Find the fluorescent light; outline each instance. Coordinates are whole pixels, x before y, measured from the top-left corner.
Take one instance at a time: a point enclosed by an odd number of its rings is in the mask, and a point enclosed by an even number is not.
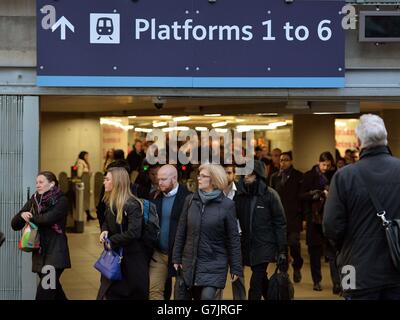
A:
[[[276,127],[283,126],[287,125],[287,122],[285,121],[281,121],[279,122],[275,122],[268,124],[271,126]]]
[[[169,123],[165,122],[153,122],[153,127],[162,127],[167,125]]]
[[[173,117],[170,115],[160,115],[160,118],[165,118],[169,119]]]
[[[258,116],[276,116],[279,114],[277,113],[257,113]]]
[[[204,114],[205,117],[219,117],[222,115],[220,114]]]
[[[134,119],[138,116],[128,116],[128,119]]]
[[[179,131],[187,131],[191,129],[188,127],[180,126],[176,126],[178,127],[173,127],[163,128],[162,131],[164,132]]]
[[[206,131],[209,129],[206,127],[195,127],[195,130],[198,131]]]
[[[228,129],[215,129],[215,132],[222,133],[227,133],[228,131]]]
[[[238,123],[245,122],[245,119],[236,119],[234,120]]]
[[[341,127],[346,127],[346,123],[342,121],[336,121],[335,124],[336,126]]]
[[[122,125],[119,121],[107,119],[105,118],[101,118],[100,120],[100,124],[103,125],[107,125],[116,127],[121,129],[127,131],[134,128],[134,126],[132,125]]]
[[[312,114],[319,115],[328,115],[333,114],[335,113],[329,112],[315,112]]]
[[[225,120],[224,122],[220,122],[214,123],[213,122],[212,127],[214,127],[214,128],[226,126],[228,124]]]
[[[181,117],[177,117],[173,118],[173,121],[179,122],[180,121],[187,121],[191,119],[191,118],[187,116],[183,116]]]
[[[153,131],[152,129],[148,128],[135,128],[135,131],[138,132],[142,132],[149,133]]]
[[[252,130],[272,130],[276,128],[276,127],[269,125],[240,125],[236,127],[236,128],[238,132],[246,132]]]

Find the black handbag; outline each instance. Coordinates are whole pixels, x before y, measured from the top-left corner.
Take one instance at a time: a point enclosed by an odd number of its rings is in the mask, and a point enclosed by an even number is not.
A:
[[[369,184],[365,180],[361,172],[360,171],[360,176],[367,190],[372,201],[374,207],[377,212],[377,216],[382,220],[382,225],[384,229],[391,258],[394,265],[397,270],[400,271],[400,219],[396,219],[388,220],[386,217],[386,212],[379,201],[375,195],[372,191]]]
[[[279,271],[279,268],[277,267],[274,273],[269,280],[266,289],[267,293],[265,298],[265,292],[263,295],[266,300],[294,300],[294,289],[293,285],[290,280],[288,273],[286,272]]]
[[[191,296],[189,288],[187,287],[183,276],[182,271],[179,267],[176,273],[176,279],[174,289],[174,300],[191,300]]]

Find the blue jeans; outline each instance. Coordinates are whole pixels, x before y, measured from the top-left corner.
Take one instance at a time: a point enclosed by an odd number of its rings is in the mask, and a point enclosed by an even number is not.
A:
[[[383,289],[363,294],[357,294],[351,295],[346,298],[346,300],[400,300],[400,287],[395,287],[397,288],[391,288]]]

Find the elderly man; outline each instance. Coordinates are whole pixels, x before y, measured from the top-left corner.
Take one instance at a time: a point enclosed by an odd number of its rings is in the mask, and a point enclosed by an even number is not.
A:
[[[178,176],[177,169],[171,165],[164,165],[158,171],[157,175],[159,187],[161,194],[154,202],[156,205],[160,223],[160,234],[158,246],[155,251],[152,259],[150,263],[150,300],[156,300],[169,299],[170,293],[165,294],[165,284],[169,284],[169,280],[175,275],[175,270],[172,265],[171,261],[171,257],[175,239],[176,231],[185,198],[189,193],[185,186],[178,184]]]
[[[361,148],[360,161],[355,164],[344,167],[337,172],[333,178],[325,208],[323,222],[323,227],[325,235],[338,250],[337,264],[342,276],[342,288],[347,299],[366,299],[370,300],[385,299],[393,299],[400,300],[400,272],[396,270],[392,262],[381,219],[377,215],[378,209],[374,207],[370,194],[374,196],[381,204],[386,212],[386,219],[400,219],[400,203],[398,199],[400,192],[400,160],[392,156],[387,144],[387,132],[383,120],[376,115],[369,114],[361,116],[359,124],[356,129],[356,134]]]

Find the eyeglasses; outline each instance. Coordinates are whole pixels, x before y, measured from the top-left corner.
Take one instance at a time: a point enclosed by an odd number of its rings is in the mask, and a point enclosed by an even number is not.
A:
[[[205,175],[201,174],[196,177],[199,179],[211,178],[210,177],[210,176]]]

